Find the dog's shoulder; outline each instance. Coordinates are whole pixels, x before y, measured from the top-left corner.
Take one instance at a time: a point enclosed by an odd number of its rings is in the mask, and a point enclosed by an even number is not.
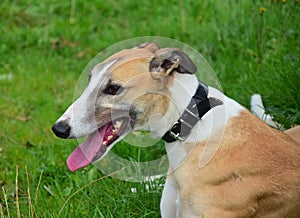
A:
[[[209,139],[196,144],[188,157],[175,173],[180,188],[183,194],[181,196],[181,202],[194,202],[192,210],[196,213],[205,210],[204,205],[209,206],[206,208],[214,208],[218,207],[221,211],[230,208],[230,214],[239,214],[243,217],[251,215],[253,213],[263,213],[262,208],[270,208],[270,211],[264,211],[268,213],[273,209],[270,207],[277,207],[283,210],[300,205],[292,202],[300,202],[300,145],[284,133],[270,127],[246,110],[242,110],[238,116],[231,118],[225,128],[221,141],[215,143],[220,143],[217,151],[211,160],[202,168],[199,166],[201,155],[205,150],[207,146],[213,146],[208,143]],[[228,196],[227,201],[223,202],[224,196]],[[293,210],[298,213],[300,210]],[[238,210],[243,207],[243,211]],[[206,214],[211,214],[208,210]],[[212,209],[211,213],[216,212]]]

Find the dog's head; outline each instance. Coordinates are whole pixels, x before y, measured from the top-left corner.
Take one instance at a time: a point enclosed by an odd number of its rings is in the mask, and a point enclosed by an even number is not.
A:
[[[168,87],[172,85],[174,73],[185,74],[193,74],[197,71],[196,67],[189,57],[181,50],[174,48],[166,48],[160,49],[155,43],[145,43],[131,49],[123,50],[113,55],[101,63],[95,66],[89,76],[89,82],[86,88],[82,94],[66,111],[58,120],[52,128],[53,132],[59,137],[64,138],[76,138],[87,136],[86,141],[77,147],[75,151],[69,157],[67,163],[70,170],[74,171],[90,163],[100,159],[112,148],[114,144],[123,138],[134,129],[144,129],[149,130],[148,122],[152,114],[157,113],[164,115],[168,109],[170,104]]]

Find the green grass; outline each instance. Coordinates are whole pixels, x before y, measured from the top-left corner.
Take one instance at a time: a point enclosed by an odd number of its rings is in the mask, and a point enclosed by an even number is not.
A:
[[[262,94],[267,111],[287,128],[300,123],[300,36],[299,32],[300,6],[294,1],[186,1],[133,1],[129,0],[111,1],[68,1],[48,0],[42,1],[2,0],[0,6],[0,143],[0,217],[159,217],[159,204],[162,188],[163,179],[150,184],[150,189],[146,190],[145,183],[128,182],[109,177],[91,166],[73,173],[69,172],[65,164],[66,158],[77,145],[77,141],[66,141],[56,138],[51,132],[50,127],[72,101],[74,88],[82,71],[92,57],[104,49],[118,42],[129,38],[141,36],[162,36],[176,39],[189,45],[200,52],[208,61],[216,72],[225,93],[249,108],[249,97],[254,93]],[[115,149],[116,153],[129,150],[134,152],[125,154],[136,160],[150,159],[165,153],[159,144],[152,152],[147,148],[124,149],[126,143],[119,143]],[[133,187],[137,189],[136,193],[130,192]],[[260,7],[265,7],[266,12],[261,12]]]

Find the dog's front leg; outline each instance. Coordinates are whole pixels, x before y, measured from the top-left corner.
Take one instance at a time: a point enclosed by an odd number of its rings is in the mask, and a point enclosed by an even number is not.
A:
[[[177,199],[178,191],[177,184],[172,174],[171,174],[167,176],[166,182],[163,191],[160,205],[161,213],[162,218],[173,218],[177,217]]]

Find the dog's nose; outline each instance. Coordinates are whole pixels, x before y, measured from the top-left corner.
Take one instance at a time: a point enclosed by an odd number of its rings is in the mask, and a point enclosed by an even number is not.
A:
[[[65,139],[69,137],[71,128],[69,124],[67,122],[63,121],[60,121],[58,122],[52,126],[52,130],[55,134],[57,136],[61,138],[64,138]]]

